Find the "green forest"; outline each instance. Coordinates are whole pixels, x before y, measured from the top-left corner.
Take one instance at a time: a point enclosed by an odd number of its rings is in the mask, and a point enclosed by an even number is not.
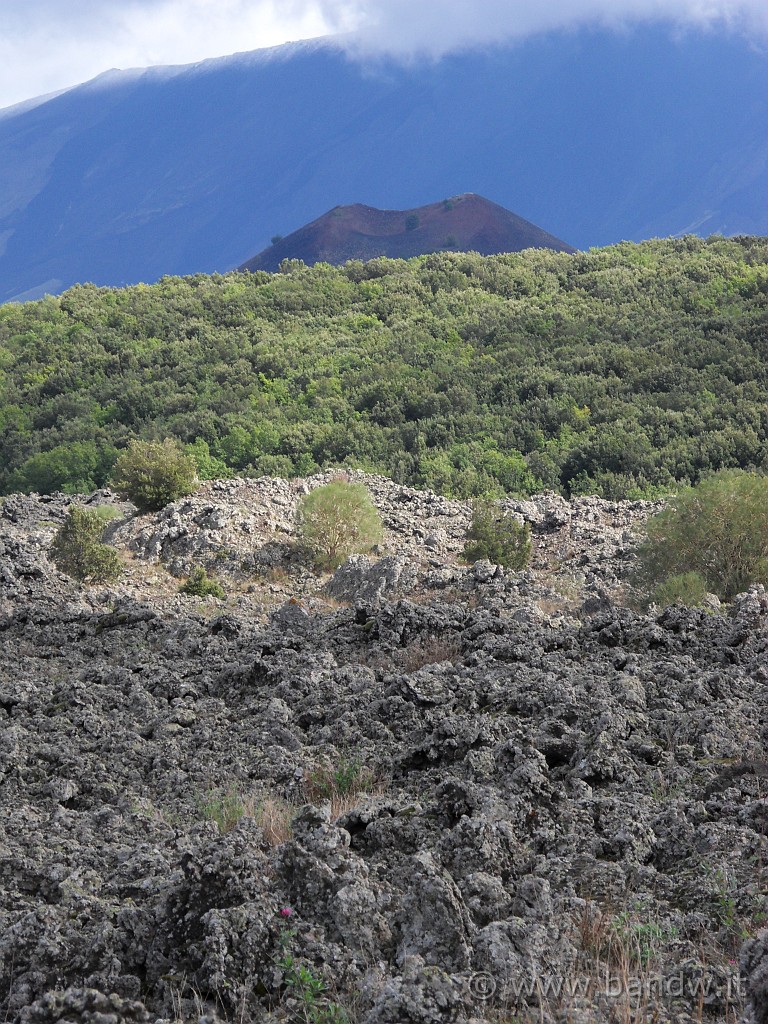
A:
[[[491,257],[444,252],[405,261],[382,258],[335,267],[286,261],[277,275],[262,272],[176,278],[120,289],[80,285],[57,297],[0,307],[0,491],[89,491],[108,482],[115,460],[131,438],[176,438],[193,453],[201,479],[237,474],[299,476],[329,466],[359,467],[453,496],[528,494],[545,489],[613,498],[655,496],[723,467],[768,469],[768,239],[714,237],[627,243],[573,255],[540,250]]]

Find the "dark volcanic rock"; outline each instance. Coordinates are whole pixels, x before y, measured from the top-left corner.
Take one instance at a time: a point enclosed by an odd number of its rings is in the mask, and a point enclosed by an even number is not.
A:
[[[747,980],[747,990],[749,1000],[746,1019],[750,1024],[766,1024],[768,1020],[768,931],[764,930],[756,937],[746,944],[742,952],[741,966]]]
[[[503,1007],[547,1022],[632,1020],[619,975],[653,988],[635,1019],[726,1021],[752,1004],[752,1022],[766,1021],[765,936],[755,937],[766,912],[766,729],[768,600],[757,586],[717,614],[678,607],[644,615],[623,605],[635,531],[652,506],[544,497],[506,504],[532,524],[534,564],[523,574],[457,563],[468,507],[366,477],[386,525],[382,560],[354,559],[327,584],[288,559],[265,575],[244,557],[279,538],[288,547],[300,486],[282,481],[227,481],[152,516],[128,516],[111,530],[115,544],[132,553],[125,578],[107,589],[78,587],[51,567],[44,553],[70,499],[11,498],[0,513],[0,563],[4,584],[0,625],[0,997],[6,1019],[30,1022],[299,1019],[300,977],[313,979],[317,1012],[336,1001],[370,1024],[471,1020]],[[181,597],[159,558],[217,565],[231,592],[224,602]],[[740,1002],[737,962],[743,935],[752,937],[740,960],[748,985]],[[219,550],[234,552],[226,575]]]
[[[50,992],[22,1011],[20,1020],[25,1024],[87,1024],[146,1024],[152,1019],[149,1013],[140,1001],[127,1001],[113,993],[108,996],[94,989],[77,989],[69,988],[63,991]]]

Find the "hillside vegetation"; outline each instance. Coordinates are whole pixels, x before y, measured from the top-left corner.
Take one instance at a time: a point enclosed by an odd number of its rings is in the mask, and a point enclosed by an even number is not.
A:
[[[240,473],[288,475],[344,463],[386,473],[397,481],[464,497],[487,492],[528,494],[549,487],[567,494],[595,493],[610,498],[650,495],[721,467],[768,467],[768,239],[682,238],[569,254],[540,251],[498,256],[444,253],[404,261],[381,258],[338,268],[285,263],[281,272],[172,278],[119,290],[84,285],[34,303],[0,306],[0,490],[84,491],[104,483],[129,439],[176,437],[194,453],[201,478]]]

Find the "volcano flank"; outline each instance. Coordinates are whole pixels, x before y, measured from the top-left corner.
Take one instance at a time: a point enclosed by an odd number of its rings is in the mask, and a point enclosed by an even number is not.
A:
[[[467,193],[428,205],[408,210],[382,210],[361,204],[335,207],[316,220],[285,237],[276,239],[272,245],[242,265],[239,269],[276,271],[283,259],[299,259],[310,265],[321,261],[337,265],[352,259],[367,260],[380,256],[407,258],[443,250],[458,251],[475,251],[485,255],[539,248],[568,252],[576,251],[566,243],[504,208],[476,194]]]

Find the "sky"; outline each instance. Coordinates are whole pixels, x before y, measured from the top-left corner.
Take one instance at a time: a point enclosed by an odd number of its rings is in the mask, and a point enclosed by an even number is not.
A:
[[[105,70],[167,64],[181,64],[323,35],[343,34],[349,51],[362,59],[385,53],[408,59],[436,58],[455,49],[519,40],[538,33],[591,25],[612,26],[622,30],[638,22],[665,21],[677,32],[688,28],[745,33],[759,46],[768,48],[768,0],[74,0],[0,0],[0,108],[89,80]]]

